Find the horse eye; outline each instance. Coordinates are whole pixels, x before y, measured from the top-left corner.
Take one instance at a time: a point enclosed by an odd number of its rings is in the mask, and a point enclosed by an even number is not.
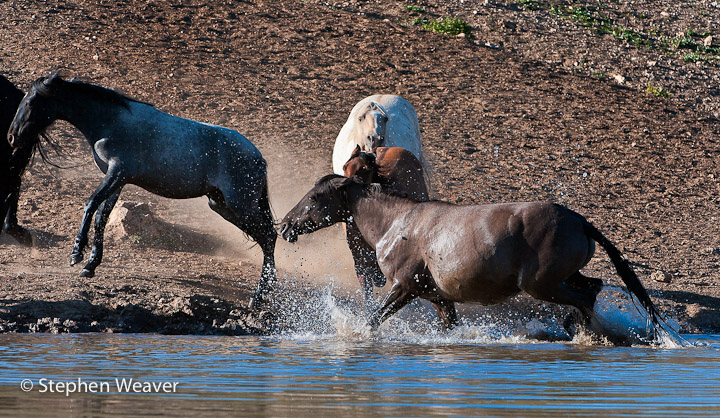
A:
[[[358,121],[363,121],[364,120],[364,116],[360,116],[358,119],[360,120]]]

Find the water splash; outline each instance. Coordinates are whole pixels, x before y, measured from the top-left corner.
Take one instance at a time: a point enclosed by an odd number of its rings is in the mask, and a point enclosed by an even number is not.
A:
[[[331,276],[325,276],[325,286],[309,287],[307,282],[301,283],[290,277],[284,278],[285,287],[278,292],[277,314],[278,318],[277,335],[284,339],[314,341],[319,340],[356,343],[381,341],[431,345],[472,344],[530,344],[547,342],[564,341],[579,345],[598,345],[597,336],[581,329],[571,337],[563,326],[563,319],[541,314],[540,318],[535,317],[504,315],[501,307],[492,310],[473,314],[473,310],[465,305],[460,306],[460,325],[451,330],[443,329],[434,311],[426,301],[417,300],[384,322],[378,330],[373,333],[367,322],[370,312],[380,304],[379,300],[372,301],[369,305],[364,302],[359,291],[349,291],[336,285]],[[653,331],[649,317],[637,300],[622,287],[606,284],[595,305],[593,329],[601,330],[606,334],[634,345],[651,346],[662,348],[677,348],[694,346],[679,334],[677,322],[665,320]]]
[[[459,325],[451,330],[443,329],[434,311],[426,301],[417,300],[384,322],[378,330],[373,333],[367,322],[370,312],[380,304],[377,299],[367,306],[358,292],[350,292],[336,286],[332,280],[325,286],[312,289],[304,288],[298,293],[298,287],[303,285],[285,279],[286,286],[276,294],[279,300],[276,305],[278,319],[277,334],[282,338],[307,341],[326,340],[349,342],[381,341],[431,345],[474,344],[528,344],[561,340],[568,341],[570,337],[556,318],[541,319],[520,317],[514,318],[504,315],[462,313]]]
[[[676,348],[693,346],[679,334],[679,325],[674,320],[662,319],[657,327],[653,327],[650,316],[641,306],[638,300],[623,288],[618,286],[606,284],[598,296],[594,309],[593,328],[602,330],[603,334],[626,338],[631,344],[652,345],[662,348]]]

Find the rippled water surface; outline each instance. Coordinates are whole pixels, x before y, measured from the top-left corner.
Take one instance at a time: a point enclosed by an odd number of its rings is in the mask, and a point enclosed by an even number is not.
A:
[[[453,337],[408,338],[382,334],[373,338],[303,335],[264,337],[222,337],[142,335],[0,335],[0,407],[6,415],[156,415],[331,416],[546,415],[683,415],[720,415],[720,336],[707,335],[687,337],[699,346],[677,349],[590,346],[570,343],[543,343],[523,339],[463,337],[468,330]],[[115,378],[146,382],[176,382],[175,393],[117,393]],[[49,382],[105,382],[111,389],[105,393],[49,393]],[[26,393],[21,388],[22,379],[30,379],[34,387]],[[41,394],[43,377],[47,391]]]

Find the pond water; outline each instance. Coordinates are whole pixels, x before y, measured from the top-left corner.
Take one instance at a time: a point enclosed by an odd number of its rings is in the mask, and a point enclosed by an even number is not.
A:
[[[186,336],[89,334],[81,335],[0,335],[0,411],[9,416],[49,416],[64,415],[111,416],[127,415],[250,416],[467,416],[471,415],[554,416],[561,414],[617,416],[699,416],[720,415],[720,335],[686,336],[695,346],[683,348],[611,347],[570,343],[547,343],[519,337],[482,336],[482,332],[467,328],[449,336],[441,333],[419,337],[385,328],[378,336],[300,333],[263,337]]]

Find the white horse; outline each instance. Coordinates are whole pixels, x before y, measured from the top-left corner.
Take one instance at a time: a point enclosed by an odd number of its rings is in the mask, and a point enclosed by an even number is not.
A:
[[[399,147],[407,149],[422,163],[425,173],[429,173],[429,168],[423,154],[420,139],[420,133],[417,115],[413,107],[407,100],[395,95],[373,95],[362,100],[355,105],[336,139],[333,155],[333,170],[335,174],[344,175],[343,166],[349,159],[358,144],[363,152],[374,152],[377,147]]]

